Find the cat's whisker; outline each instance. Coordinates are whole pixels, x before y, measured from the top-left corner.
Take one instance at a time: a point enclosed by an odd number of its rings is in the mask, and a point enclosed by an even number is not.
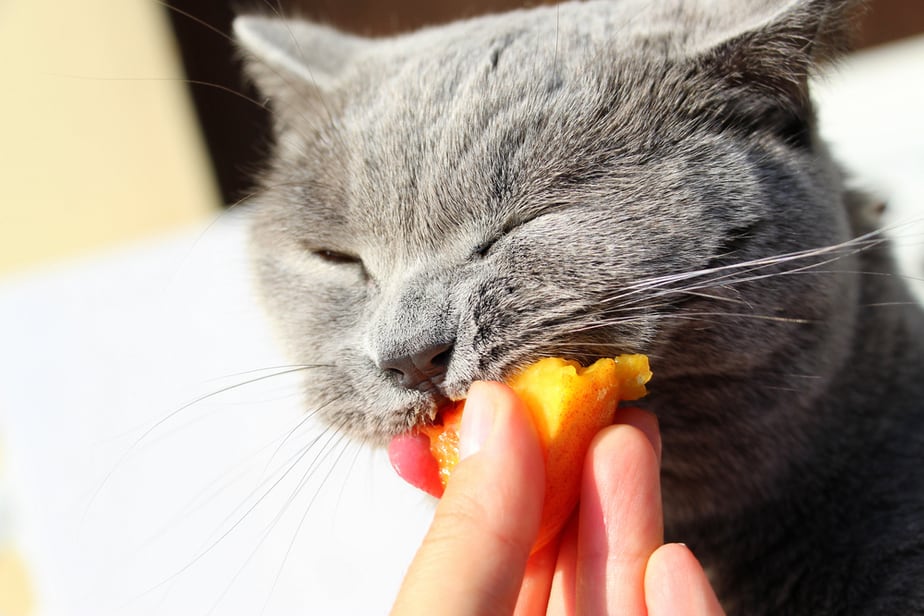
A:
[[[712,300],[749,305],[749,302],[712,294],[701,293],[699,289],[706,289],[718,287],[731,290],[736,285],[782,276],[808,275],[813,276],[851,275],[858,276],[880,276],[914,281],[922,278],[899,273],[840,269],[836,270],[828,269],[817,269],[838,259],[832,259],[816,264],[803,266],[795,269],[753,276],[746,276],[738,278],[723,278],[721,283],[717,284],[708,280],[693,286],[674,289],[659,289],[652,293],[652,299],[680,295],[688,295],[697,296]],[[610,310],[609,312],[621,312],[644,309],[655,309],[668,305],[651,303],[645,299],[640,299]]]
[[[803,325],[817,323],[818,319],[810,319],[759,314],[747,313],[721,312],[707,312],[687,312],[677,315],[668,315],[667,318],[681,318],[693,321],[700,320],[705,317],[720,317],[723,319],[741,319],[796,324],[801,324]]]
[[[278,445],[261,473],[261,478],[251,491],[242,499],[238,505],[231,511],[216,525],[216,529],[221,529],[239,514],[258,493],[263,495],[256,498],[255,504],[259,504],[299,463],[311,449],[318,445],[325,436],[340,429],[336,426],[324,425],[323,429],[284,461],[274,472],[268,473],[273,460],[282,448],[282,445]],[[286,432],[282,438],[283,442],[289,440],[294,433],[303,427],[320,412],[321,408],[312,411],[299,418],[294,427]],[[240,522],[254,507],[250,507],[241,517]]]
[[[342,501],[345,490],[350,483],[350,478],[352,475],[357,461],[362,453],[372,451],[371,444],[365,436],[354,440],[349,444],[354,444],[356,453],[351,460],[348,466],[342,483],[338,492],[338,496],[336,502],[335,511],[339,510],[339,506]]]
[[[810,274],[831,273],[833,270],[821,270],[817,269],[857,252],[851,251],[847,253],[835,256],[817,263],[804,264],[792,269],[754,275],[745,275],[753,271],[758,271],[776,263],[761,263],[753,268],[754,261],[737,265],[746,268],[743,272],[724,273],[712,279],[707,279],[696,284],[678,288],[660,288],[651,286],[634,290],[633,293],[645,291],[649,291],[650,295],[646,297],[641,297],[631,302],[623,302],[617,310],[624,311],[638,305],[650,307],[650,299],[681,294],[692,295],[716,287],[730,289],[734,286],[780,276],[786,276],[802,274]],[[726,269],[724,267],[704,271],[694,273],[699,276]],[[724,298],[720,296],[712,296],[711,299],[722,299],[733,302],[741,301],[731,298]],[[620,296],[614,296],[603,301],[615,301]],[[787,262],[792,259],[787,258],[779,262]],[[813,252],[813,255],[821,253]]]
[[[905,302],[880,302],[860,304],[859,307],[862,308],[876,308],[899,307],[904,307],[917,305],[917,302],[911,301],[907,301]]]
[[[313,420],[318,415],[332,404],[340,401],[344,397],[341,395],[328,400],[314,409],[305,413],[292,429],[290,429],[282,439],[268,460],[263,470],[263,475],[265,475],[275,458],[287,443],[294,435],[299,430]]]
[[[344,454],[349,448],[350,443],[348,439],[334,459],[328,466],[327,472],[323,476],[310,500],[305,507],[275,575],[266,600],[259,614],[264,614],[274,593],[286,564],[294,548],[297,538],[301,531],[314,503],[333,474]],[[291,504],[296,496],[304,489],[314,471],[309,475],[304,476],[294,492],[282,509],[287,509]],[[348,437],[346,433],[338,430],[339,434],[338,440],[334,443],[334,447],[340,446]]]
[[[327,436],[320,449],[308,465],[307,469],[300,479],[297,489],[288,498],[266,527],[252,550],[214,602],[211,608],[207,613],[212,614],[259,551],[278,524],[300,490],[306,479],[316,472],[318,462],[332,443],[337,444],[343,440],[344,435],[341,429],[345,422],[341,421],[324,429],[313,441],[303,448],[294,463],[289,466],[277,482],[273,484],[253,506],[214,543],[209,546],[206,551],[210,551],[245,519],[295,467],[323,436]]]
[[[164,8],[181,16],[201,26],[210,32],[237,47],[237,41],[234,36],[229,35],[210,23],[188,11],[173,5],[168,0],[151,0]],[[259,101],[236,89],[220,84],[194,79],[184,78],[181,80],[188,84],[211,88],[226,92],[240,98],[264,111],[271,111],[270,107],[263,102]],[[283,83],[293,90],[297,90],[297,85],[287,74],[255,56],[248,55],[248,60],[252,62],[259,62]],[[264,5],[290,30],[290,37],[293,43],[298,47],[298,38],[291,31],[281,6],[264,1]],[[327,115],[331,126],[338,127],[336,118],[326,101],[321,100],[321,105]],[[310,119],[304,110],[298,110],[300,116],[306,123]],[[343,147],[342,138],[339,130],[332,131]],[[296,131],[303,137],[308,137],[301,133],[301,128],[295,127]],[[313,81],[317,84],[317,80],[312,77]],[[305,68],[310,72],[310,66]]]
[[[298,466],[301,461],[320,443],[322,452],[337,430],[326,428],[290,456],[276,472],[276,477],[270,476],[265,478],[220,522],[216,525],[216,529],[207,540],[202,552],[195,558],[201,558],[240,526]],[[258,494],[257,498],[251,502],[252,498]]]
[[[269,495],[288,475],[307,454],[320,439],[322,435],[329,432],[329,428],[324,431],[295,457],[295,461],[263,492],[259,498],[244,511],[231,526],[221,532],[221,525],[217,526],[217,531],[210,536],[215,538],[208,540],[205,546],[183,566],[135,597],[140,599],[172,583],[202,560],[223,541],[235,531],[244,521]]]
[[[294,46],[296,53],[303,61],[301,65],[309,74],[315,86],[320,90],[320,83],[313,73],[311,64],[307,61],[311,58],[302,47],[299,37],[295,35],[289,20],[285,18],[286,16],[280,1],[274,4],[268,0],[264,0],[264,4],[274,13],[286,29],[290,43]],[[330,125],[335,129],[331,132],[339,142],[341,147],[346,148],[347,146],[342,135],[342,128],[336,115],[324,96],[320,96],[318,99]],[[293,86],[286,76],[282,75],[280,71],[275,71],[276,75]],[[306,155],[306,151],[302,150],[301,154]]]
[[[268,372],[279,372],[280,375],[288,374],[290,370],[298,371],[316,369],[325,369],[334,367],[335,365],[331,363],[315,363],[311,364],[283,364],[250,369],[226,374],[220,377],[217,377],[206,382],[218,380],[223,380]]]
[[[129,449],[129,453],[146,438],[182,412],[198,404],[215,397],[238,389],[274,378],[326,366],[322,364],[312,365],[306,364],[296,365],[289,367],[237,383],[223,387],[198,397],[182,405],[153,424],[136,439]]]
[[[109,77],[105,76],[67,73],[52,72],[47,74],[53,77],[83,81],[106,82],[122,82],[167,83],[174,82],[214,89],[237,97],[265,111],[270,111],[267,106],[242,92],[222,84],[201,80],[191,79],[187,77],[161,77],[113,76]]]
[[[171,586],[179,580],[180,576],[199,560],[204,557],[216,547],[233,529],[238,527],[256,508],[259,503],[272,491],[272,486],[253,504],[225,534],[218,536],[218,532],[245,507],[250,500],[263,488],[272,481],[272,477],[266,477],[265,468],[262,477],[252,491],[216,525],[216,530],[206,538],[203,549],[192,562],[136,597],[139,599],[164,586]],[[246,473],[242,471],[232,480],[227,480],[204,500],[199,496],[193,499],[187,507],[174,516],[174,523],[183,519],[191,513],[199,509],[210,500],[242,479]],[[282,466],[290,464],[276,483],[282,480],[297,464],[299,458],[304,456],[300,451],[288,459]],[[172,523],[168,523],[157,533],[148,539],[147,544],[153,542],[156,538],[169,530]],[[268,443],[247,460],[248,461],[274,444],[278,438]],[[306,448],[310,448],[323,436],[323,432],[308,444]],[[302,425],[305,419],[300,419],[297,425]],[[286,431],[285,438],[290,435],[292,431]]]
[[[219,37],[229,41],[233,41],[227,34],[215,26],[191,13],[173,5],[168,0],[152,0],[154,3],[159,5],[165,9],[180,15],[189,20],[201,26]]]
[[[176,513],[157,530],[151,533],[145,541],[136,547],[138,552],[153,544],[165,535],[180,522],[188,518],[193,514],[201,510],[220,495],[242,480],[250,472],[249,468],[254,459],[264,453],[277,442],[278,436],[262,446],[233,467],[229,469],[220,476],[207,484],[204,489],[191,498],[182,506],[178,508]]]
[[[617,302],[633,295],[648,293],[653,289],[659,289],[666,293],[673,292],[667,285],[710,276],[716,276],[696,288],[706,288],[714,285],[718,281],[730,279],[737,283],[744,279],[735,277],[746,273],[805,259],[834,253],[834,256],[819,263],[801,266],[794,271],[820,266],[880,245],[887,240],[880,231],[875,231],[844,242],[824,247],[799,251],[704,269],[678,273],[644,279],[627,286],[627,291],[603,299],[602,302]]]
[[[694,288],[695,289],[679,289],[663,294],[665,295],[669,295],[673,293],[690,296],[702,299],[706,299],[719,302],[747,305],[750,306],[752,303],[745,300],[704,292]],[[622,307],[617,310],[626,310],[626,307]],[[650,307],[650,305],[646,303],[646,307]]]
[[[127,461],[134,452],[154,433],[183,412],[205,401],[215,397],[235,390],[271,379],[319,367],[322,365],[301,364],[292,366],[226,386],[197,397],[175,409],[146,428],[113,463],[110,469],[103,477],[93,492],[89,497],[81,517],[82,525],[97,499],[116,473]]]
[[[689,312],[658,314],[652,314],[636,317],[625,317],[601,319],[592,323],[574,325],[569,331],[572,335],[610,328],[616,326],[624,326],[634,324],[644,325],[649,324],[653,321],[663,321],[678,320],[694,322],[707,321],[716,324],[721,324],[722,320],[735,319],[743,319],[800,324],[810,324],[818,321],[808,319],[755,313],[713,311],[702,311],[700,312]],[[577,343],[578,347],[585,343]],[[562,334],[567,335],[568,331]]]

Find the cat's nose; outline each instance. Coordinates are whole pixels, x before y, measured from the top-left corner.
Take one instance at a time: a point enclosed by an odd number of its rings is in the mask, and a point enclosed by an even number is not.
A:
[[[392,374],[401,385],[408,389],[417,389],[421,391],[429,391],[435,388],[441,381],[447,370],[453,349],[453,343],[438,343],[428,345],[415,353],[398,357],[384,359],[380,361],[380,367],[385,371]]]

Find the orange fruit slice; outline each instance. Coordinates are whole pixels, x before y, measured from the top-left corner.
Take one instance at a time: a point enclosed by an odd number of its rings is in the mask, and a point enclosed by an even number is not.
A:
[[[545,545],[559,533],[577,504],[580,490],[580,478],[586,453],[593,438],[601,429],[613,423],[619,402],[635,400],[647,394],[645,386],[651,376],[647,358],[643,355],[622,355],[615,358],[604,358],[585,368],[576,362],[557,358],[546,358],[538,361],[510,379],[508,383],[530,412],[544,452],[546,461],[546,489],[540,530],[533,552]],[[465,401],[461,401],[442,411],[440,424],[420,427],[419,432],[409,438],[428,438],[430,459],[423,464],[435,463],[439,481],[424,473],[417,475],[431,478],[415,482],[416,486],[439,497],[459,459],[459,431]],[[402,475],[401,463],[392,455],[392,462]]]

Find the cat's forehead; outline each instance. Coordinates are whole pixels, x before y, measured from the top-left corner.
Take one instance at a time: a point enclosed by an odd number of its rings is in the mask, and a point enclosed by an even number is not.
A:
[[[419,214],[421,208],[439,205],[453,205],[451,209],[493,207],[499,203],[515,204],[514,193],[525,181],[531,166],[547,163],[564,138],[572,138],[567,125],[597,106],[601,69],[592,62],[596,47],[585,45],[569,54],[541,32],[529,30],[522,32],[500,31],[495,37],[485,33],[472,39],[466,37],[414,51],[401,48],[357,72],[340,124],[350,148],[350,178],[362,184],[363,197],[376,196],[384,210],[397,216]]]
[[[505,217],[525,217],[554,197],[557,185],[591,165],[599,172],[599,160],[580,161],[581,152],[609,151],[623,141],[627,152],[640,123],[630,118],[619,124],[603,118],[613,112],[613,86],[625,90],[615,98],[645,99],[645,73],[661,60],[624,59],[618,68],[611,38],[600,23],[567,28],[545,18],[534,28],[511,27],[494,33],[462,32],[454,39],[437,44],[424,38],[424,50],[397,49],[357,73],[338,129],[348,150],[346,169],[354,221],[367,223],[404,243],[415,238],[425,243],[430,233],[463,232],[491,220],[503,225]],[[421,224],[407,226],[408,219]]]
[[[788,42],[803,13],[765,21],[779,3],[749,0],[720,9],[717,2],[626,1],[572,3],[468,21],[374,42],[301,22],[284,26],[258,20],[241,29],[242,35],[268,62],[253,64],[254,76],[270,94],[285,138],[274,165],[281,187],[297,193],[281,200],[311,209],[296,207],[282,213],[294,228],[307,228],[320,245],[335,248],[357,240],[392,253],[426,251],[455,238],[470,245],[489,229],[500,230],[548,206],[605,196],[610,204],[653,202],[653,192],[664,205],[684,202],[671,216],[695,217],[691,203],[723,202],[704,193],[742,183],[750,165],[747,150],[761,145],[753,126],[777,127],[764,120],[763,109],[778,115],[780,133],[788,131],[787,114],[801,112],[801,80],[790,74],[809,58],[780,52],[779,41]],[[711,181],[697,181],[704,160],[710,162]]]

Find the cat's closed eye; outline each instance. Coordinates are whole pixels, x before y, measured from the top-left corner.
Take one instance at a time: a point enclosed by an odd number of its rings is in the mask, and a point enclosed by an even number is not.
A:
[[[313,248],[308,251],[311,256],[337,268],[343,268],[357,273],[361,280],[368,283],[371,279],[370,275],[365,264],[360,256],[351,253],[325,248]]]
[[[508,222],[497,234],[489,237],[476,247],[472,253],[472,258],[485,258],[489,256],[498,242],[504,239],[510,234],[541,217],[541,213],[530,218]]]
[[[490,253],[494,245],[507,233],[501,233],[488,239],[477,246],[472,253],[472,258],[486,258]]]
[[[329,263],[345,265],[356,265],[363,266],[362,259],[356,255],[328,249],[316,249],[311,251],[313,255]]]

